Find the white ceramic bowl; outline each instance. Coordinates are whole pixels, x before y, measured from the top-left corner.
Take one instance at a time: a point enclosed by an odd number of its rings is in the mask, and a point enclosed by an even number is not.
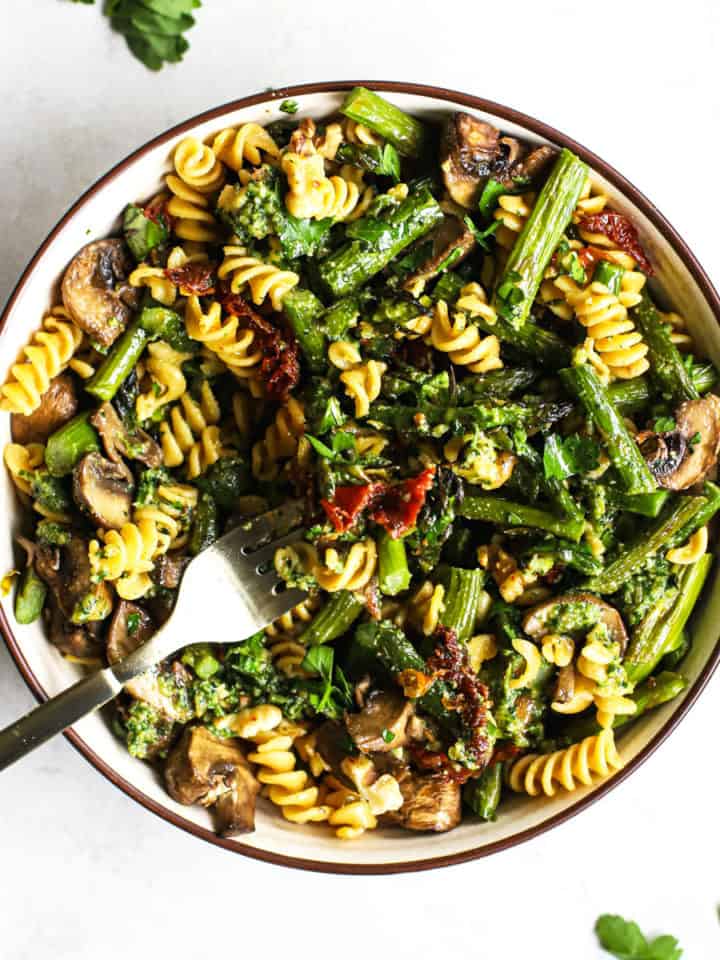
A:
[[[391,830],[374,830],[353,843],[338,842],[324,825],[300,827],[288,823],[261,799],[254,833],[239,840],[220,839],[213,833],[210,815],[202,809],[175,804],[150,766],[131,758],[100,715],[88,717],[67,733],[68,738],[97,769],[135,800],[172,823],[204,839],[240,853],[281,864],[334,872],[375,873],[423,869],[480,857],[526,840],[578,813],[635,770],[674,728],[703,688],[720,657],[718,631],[720,599],[714,575],[693,623],[693,648],[681,668],[690,683],[683,695],[639,720],[618,739],[625,767],[619,774],[595,786],[542,799],[513,797],[504,802],[497,822],[479,823],[470,818],[448,834],[430,835]],[[149,197],[160,189],[175,144],[188,133],[203,140],[219,129],[253,120],[262,123],[280,118],[279,103],[288,96],[300,101],[300,116],[324,117],[337,110],[347,90],[356,84],[346,82],[308,85],[260,94],[214,109],[162,134],[118,164],[83,195],[47,237],[21,277],[0,320],[0,370],[7,371],[49,307],[58,301],[58,281],[68,261],[88,240],[119,232],[119,215],[127,203]],[[437,121],[455,109],[464,109],[532,142],[569,147],[585,159],[617,209],[633,217],[670,304],[687,318],[693,337],[716,363],[720,363],[720,298],[686,245],[648,200],[603,161],[552,128],[505,107],[454,91],[395,83],[369,83],[395,103],[416,116]],[[17,626],[9,600],[5,601],[0,623],[7,645],[29,687],[40,700],[58,693],[78,678],[78,670],[47,642],[40,625]],[[3,471],[0,480],[0,514],[11,519],[0,540],[0,571],[13,567],[13,534],[20,515],[11,484]],[[9,417],[0,418],[1,444],[9,440]]]

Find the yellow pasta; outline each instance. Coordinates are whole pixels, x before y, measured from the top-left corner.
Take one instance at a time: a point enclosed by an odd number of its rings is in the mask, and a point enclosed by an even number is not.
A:
[[[158,485],[154,502],[136,508],[133,520],[137,523],[143,520],[151,522],[155,525],[158,540],[156,556],[166,553],[170,549],[178,549],[186,545],[193,513],[198,501],[198,492],[195,487],[177,483],[168,483]]]
[[[274,310],[278,311],[282,310],[282,300],[289,291],[300,282],[298,274],[292,271],[281,270],[274,265],[265,263],[254,257],[248,256],[244,246],[224,246],[224,258],[217,275],[221,279],[230,276],[232,293],[240,293],[245,286],[249,286],[253,302],[259,306],[269,297]]]
[[[348,341],[336,341],[329,345],[327,353],[329,362],[337,368],[344,371],[360,364],[362,359],[359,348],[355,343]]]
[[[166,306],[172,306],[177,298],[177,286],[167,277],[164,269],[152,266],[146,263],[140,263],[129,276],[128,281],[133,287],[146,287],[154,299]]]
[[[442,584],[433,585],[431,581],[426,580],[408,601],[407,610],[410,621],[427,636],[432,635],[436,630],[440,622],[440,618],[445,608],[444,603],[445,589]]]
[[[335,809],[328,819],[329,826],[337,827],[336,836],[340,839],[355,839],[367,830],[377,827],[377,816],[390,811],[398,810],[403,804],[403,797],[397,780],[390,774],[377,775],[373,764],[368,756],[347,756],[341,763],[341,771],[354,786],[354,790],[350,789],[333,775],[326,776],[322,784],[331,790],[325,796],[325,802]]]
[[[281,167],[287,178],[289,188],[285,196],[286,207],[292,215],[299,218],[320,219],[330,218],[339,222],[347,220],[360,203],[366,209],[372,198],[372,192],[367,198],[365,189],[361,194],[362,177],[358,178],[356,174],[348,175],[348,167],[342,167],[340,175],[326,176],[324,170],[324,158],[318,153],[305,156],[292,152],[287,152],[282,156]]]
[[[207,195],[191,187],[179,177],[170,173],[164,180],[172,196],[167,205],[167,211],[175,220],[172,232],[181,239],[201,243],[217,243],[221,236],[221,230],[210,208],[210,200]]]
[[[496,637],[492,634],[478,634],[471,637],[467,644],[468,660],[473,671],[477,673],[481,668],[483,663],[492,659],[497,655],[498,649]]]
[[[205,145],[194,137],[187,137],[180,142],[173,153],[173,161],[176,172],[182,181],[194,190],[202,194],[214,193],[222,187],[225,177],[223,166],[218,160],[212,148]]]
[[[326,548],[323,561],[317,565],[314,573],[320,588],[330,592],[342,590],[359,591],[368,584],[375,573],[377,565],[377,550],[375,542],[371,537],[353,544],[343,558],[334,547]]]
[[[32,342],[22,349],[25,359],[11,366],[10,378],[0,389],[0,409],[8,412],[28,415],[37,409],[52,380],[67,367],[84,338],[81,330],[72,322],[63,307],[55,307],[44,320],[42,328],[34,334]]]
[[[44,467],[45,446],[41,444],[35,443],[24,445],[14,443],[5,444],[3,455],[5,464],[17,489],[29,496],[31,492],[31,478],[27,475]]]
[[[184,361],[190,358],[190,354],[180,353],[163,340],[149,344],[147,349],[148,357],[145,363],[145,369],[152,379],[151,389],[147,392],[139,395],[136,401],[136,412],[139,422],[149,418],[161,407],[178,399],[186,392],[186,382],[181,366]]]
[[[500,246],[508,250],[513,247],[518,236],[524,227],[533,208],[535,196],[532,192],[521,195],[504,194],[499,197],[498,206],[493,215],[496,221],[500,221],[500,226],[495,233],[496,240]]]
[[[124,524],[120,530],[109,530],[100,533],[103,543],[102,547],[98,540],[92,540],[89,545],[89,558],[91,571],[94,578],[113,582],[119,597],[130,600],[136,599],[146,594],[152,585],[149,575],[154,566],[153,560],[161,552],[158,531],[153,521],[145,518],[135,523]]]
[[[240,171],[245,161],[253,166],[259,166],[263,160],[263,154],[272,158],[278,158],[280,150],[268,131],[258,124],[250,122],[241,125],[236,128],[228,128],[223,130],[215,136],[212,142],[212,150],[218,160],[236,171]]]
[[[592,786],[594,773],[601,777],[607,776],[622,767],[622,762],[616,748],[612,729],[606,729],[597,735],[588,737],[566,749],[546,754],[529,754],[516,761],[510,769],[508,781],[512,790],[536,796],[541,792],[548,796],[554,796],[558,785],[568,791],[574,791],[581,785]]]
[[[360,418],[368,415],[371,403],[379,397],[382,381],[382,377],[388,366],[383,362],[371,359],[366,364],[359,364],[341,373],[340,378],[345,387],[346,394],[355,401],[355,417]]]
[[[221,305],[216,302],[211,303],[205,314],[197,296],[190,296],[187,301],[185,312],[185,324],[188,334],[191,338],[200,342],[221,360],[224,365],[238,378],[247,381],[253,378],[262,359],[262,353],[256,343],[255,335],[252,330],[240,328],[237,316],[229,316],[223,319]]]
[[[272,424],[268,427],[262,440],[257,442],[252,449],[252,472],[256,479],[265,481],[274,479],[279,472],[280,462],[296,455],[298,448],[298,442],[305,429],[305,418],[302,404],[295,398],[290,396],[286,405],[279,409]]]
[[[450,360],[453,364],[465,366],[473,373],[482,373],[502,368],[503,364],[500,355],[500,342],[495,335],[482,336],[477,326],[472,323],[468,325],[468,317],[463,313],[456,313],[451,321],[447,305],[444,301],[440,300],[435,304],[430,340],[435,349],[448,354]]]
[[[707,524],[693,533],[686,543],[679,547],[669,550],[665,555],[667,560],[672,563],[682,565],[687,565],[695,563],[705,554],[708,544],[708,531]]]
[[[554,634],[547,634],[543,639],[541,648],[543,657],[549,662],[560,668],[567,666],[571,663],[574,655],[575,648],[574,641],[570,638],[562,635]]]
[[[170,468],[181,466],[197,440],[208,426],[219,423],[221,414],[220,406],[208,381],[204,380],[201,385],[199,399],[195,400],[188,392],[182,395],[178,404],[171,409],[166,420],[160,424],[160,434],[164,465]]]
[[[303,676],[301,665],[306,653],[306,647],[296,639],[312,620],[320,605],[318,596],[311,596],[277,619],[265,629],[265,634],[268,639],[271,656],[276,667],[287,676]]]
[[[540,651],[535,644],[528,640],[515,637],[512,641],[512,648],[524,658],[525,664],[523,671],[520,675],[511,679],[508,684],[510,689],[518,689],[530,686],[535,679],[541,666],[542,658]]]

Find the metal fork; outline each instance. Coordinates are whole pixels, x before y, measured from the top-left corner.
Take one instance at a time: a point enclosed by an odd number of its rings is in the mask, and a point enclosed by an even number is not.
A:
[[[305,599],[306,593],[298,589],[286,589],[274,570],[272,561],[275,549],[298,540],[301,530],[271,541],[278,528],[289,526],[294,507],[291,503],[283,513],[283,508],[229,532],[192,560],[185,571],[172,615],[150,640],[124,658],[89,675],[0,732],[0,770],[4,769],[74,723],[112,700],[127,682],[193,642],[227,643],[240,640],[258,631]]]

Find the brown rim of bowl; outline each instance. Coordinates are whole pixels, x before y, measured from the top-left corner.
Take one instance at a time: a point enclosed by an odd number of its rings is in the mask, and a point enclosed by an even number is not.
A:
[[[302,84],[248,96],[204,112],[158,135],[136,150],[96,181],[64,214],[39,247],[20,277],[0,317],[0,334],[19,294],[31,278],[36,263],[69,219],[81,205],[148,150],[169,141],[200,123],[219,117],[229,111],[267,102],[319,93],[341,92],[360,85],[387,92],[413,94],[442,100],[487,112],[520,125],[551,142],[574,151],[632,201],[647,217],[678,254],[698,285],[716,318],[720,323],[720,298],[697,259],[680,236],[659,211],[638,189],[598,156],[552,127],[514,109],[468,94],[434,86],[382,81],[340,81]],[[458,853],[410,861],[379,864],[353,864],[333,863],[281,855],[223,838],[165,808],[121,777],[72,730],[65,731],[66,738],[98,771],[130,797],[169,823],[222,848],[270,863],[317,872],[340,874],[367,875],[412,872],[463,863],[507,849],[537,836],[570,819],[604,796],[637,769],[675,728],[693,705],[720,661],[719,641],[703,669],[677,709],[660,730],[629,764],[583,799],[538,825],[500,841]],[[29,688],[41,703],[47,695],[26,660],[12,632],[4,611],[0,608],[0,630],[10,653]]]

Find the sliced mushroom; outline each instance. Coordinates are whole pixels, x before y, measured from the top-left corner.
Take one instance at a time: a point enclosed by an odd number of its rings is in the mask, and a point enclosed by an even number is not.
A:
[[[556,156],[556,150],[548,145],[543,145],[532,150],[524,157],[517,162],[511,161],[511,177],[513,181],[520,178],[530,181],[535,180],[544,174],[550,164]]]
[[[529,611],[523,621],[523,631],[534,640],[540,640],[549,633],[571,634],[579,631],[586,632],[597,622],[603,623],[607,629],[610,641],[618,644],[622,655],[628,645],[628,635],[621,616],[617,609],[594,595],[587,593],[563,594],[544,602]]]
[[[145,431],[137,427],[131,431],[127,428],[111,403],[105,401],[90,419],[90,423],[98,430],[108,457],[113,463],[121,463],[122,456],[141,462],[150,468],[160,467],[163,461],[162,452],[158,443]]]
[[[207,807],[214,807],[218,832],[226,838],[254,831],[255,802],[259,787],[242,750],[236,741],[215,738],[205,727],[197,726],[185,730],[180,740],[168,757],[165,769],[165,781],[169,793],[177,802],[187,805],[199,803]]]
[[[415,271],[407,277],[403,284],[405,290],[417,291],[418,284],[426,282],[436,276],[447,267],[456,265],[466,258],[475,246],[476,242],[474,234],[463,222],[459,217],[451,214],[446,214],[443,220],[435,231],[432,238],[433,244],[431,256]]]
[[[107,239],[90,243],[80,250],[66,269],[62,283],[62,296],[64,305],[77,325],[94,341],[105,347],[110,346],[123,331],[139,302],[139,291],[129,286],[126,281],[134,265],[122,239]]]
[[[155,631],[155,627],[151,618],[141,606],[125,600],[120,600],[115,609],[107,632],[106,643],[107,660],[112,664],[127,656],[149,639]]]
[[[574,695],[575,689],[575,666],[571,663],[559,669],[556,681],[552,701],[559,703],[567,703],[571,701]]]
[[[395,765],[392,771],[399,785],[403,798],[403,805],[398,811],[387,813],[383,818],[384,822],[397,824],[409,830],[443,832],[453,829],[461,822],[461,790],[458,783],[436,775],[422,775],[412,771],[406,765]]]
[[[161,556],[156,562],[152,575],[153,581],[163,588],[173,590],[178,588],[180,583],[185,569],[190,560],[189,556],[175,552]]]
[[[53,547],[43,544],[37,544],[34,561],[36,572],[49,586],[64,617],[76,626],[103,619],[112,612],[112,599],[107,585],[103,582],[92,583],[88,553],[88,540],[80,536],[73,534],[67,544],[61,547]]]
[[[650,435],[657,438],[657,444],[646,436],[640,447],[661,487],[676,491],[686,489],[703,480],[716,464],[720,450],[720,399],[711,393],[702,398],[684,402],[676,413],[676,429],[668,434]],[[652,447],[660,447],[660,452],[668,452],[664,460]]]
[[[344,726],[340,723],[328,720],[314,731],[315,739],[315,747],[318,753],[336,776],[348,782],[342,767],[343,761],[353,752],[353,745]]]
[[[480,188],[483,182],[493,171],[502,155],[498,129],[465,113],[460,112],[454,114],[449,120],[445,130],[441,150],[441,166],[444,182],[450,196],[455,202],[468,209],[473,208]]]
[[[78,403],[75,381],[70,374],[64,373],[54,378],[42,398],[40,404],[34,412],[27,415],[14,413],[11,417],[11,427],[12,437],[15,442],[23,445],[31,443],[45,443],[49,436],[63,424],[74,416],[77,411]]]
[[[51,643],[55,646],[65,655],[80,659],[102,659],[103,647],[99,633],[100,624],[96,622],[80,625],[74,624],[66,617],[57,601],[55,594],[51,592],[43,609],[43,616],[46,622],[48,634]]]
[[[85,455],[73,469],[73,497],[78,507],[90,516],[94,523],[106,529],[119,529],[130,520],[133,488],[132,475],[124,463],[113,463],[96,452]]]
[[[380,752],[387,752],[405,745],[408,741],[406,729],[408,721],[412,713],[412,704],[398,692],[392,691],[375,691],[369,695],[363,708],[359,713],[347,714],[345,718],[346,727],[356,747],[363,753]]]

